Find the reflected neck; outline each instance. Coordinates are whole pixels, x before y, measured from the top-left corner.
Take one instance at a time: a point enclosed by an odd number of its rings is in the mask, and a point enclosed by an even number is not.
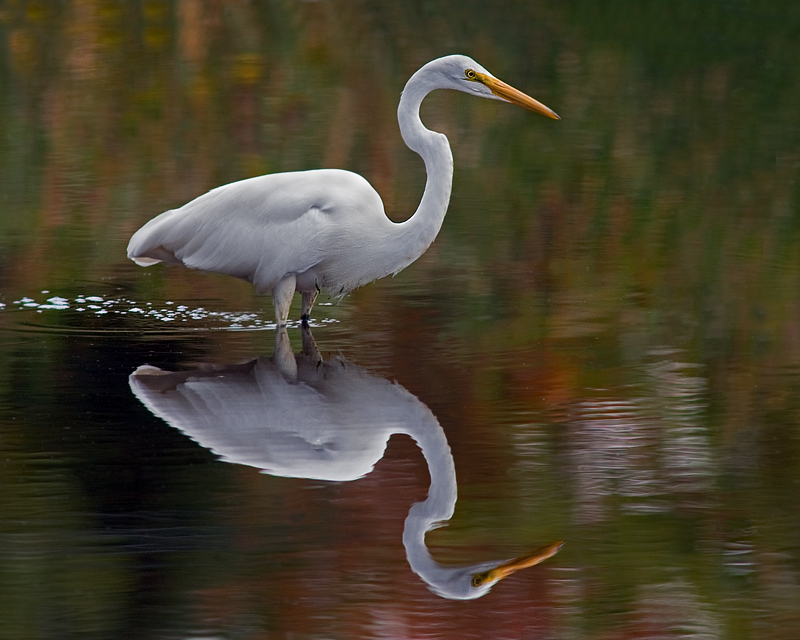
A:
[[[412,506],[406,519],[403,534],[403,543],[406,550],[407,559],[413,571],[429,584],[433,586],[440,582],[446,570],[433,559],[425,544],[425,536],[428,531],[443,525],[452,518],[457,498],[457,488],[455,468],[450,448],[442,428],[431,414],[433,424],[418,433],[410,433],[421,448],[429,470],[431,480],[427,499]]]

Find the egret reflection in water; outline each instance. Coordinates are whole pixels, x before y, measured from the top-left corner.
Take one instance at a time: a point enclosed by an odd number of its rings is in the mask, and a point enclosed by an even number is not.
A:
[[[351,481],[367,475],[383,456],[390,436],[401,433],[408,434],[420,446],[432,479],[426,500],[413,505],[405,521],[403,540],[409,565],[435,593],[450,599],[474,599],[487,593],[496,582],[520,569],[534,565],[556,554],[562,543],[555,543],[513,560],[486,562],[461,567],[441,565],[433,559],[425,544],[426,532],[446,523],[453,515],[458,494],[454,463],[444,431],[429,408],[401,386],[371,374],[340,356],[323,361],[307,328],[303,329],[303,353],[294,355],[285,329],[277,333],[274,357],[262,357],[243,364],[204,367],[185,372],[169,372],[144,364],[130,376],[131,390],[150,411],[226,461],[251,466],[271,475],[333,481]]]

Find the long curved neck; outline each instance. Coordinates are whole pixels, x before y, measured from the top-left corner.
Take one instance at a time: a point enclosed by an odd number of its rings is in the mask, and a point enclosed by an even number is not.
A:
[[[403,91],[398,108],[398,120],[402,137],[409,148],[421,156],[425,164],[427,175],[427,181],[422,199],[415,213],[406,221],[397,225],[397,230],[403,239],[395,245],[402,246],[404,255],[397,257],[404,261],[398,270],[408,265],[425,252],[437,235],[442,225],[450,199],[453,171],[453,160],[451,150],[446,135],[426,129],[419,116],[420,105],[425,96],[436,88],[424,66],[410,78]]]
[[[443,430],[431,414],[432,419],[426,422],[420,421],[420,428],[408,432],[420,447],[429,469],[430,483],[427,499],[412,506],[405,521],[403,536],[403,542],[409,564],[414,572],[432,586],[436,586],[449,572],[433,559],[425,544],[425,534],[430,530],[443,525],[453,516],[457,498],[457,488],[455,468],[450,448]]]

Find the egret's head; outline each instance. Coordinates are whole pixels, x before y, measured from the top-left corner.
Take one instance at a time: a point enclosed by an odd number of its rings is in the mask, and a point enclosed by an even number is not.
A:
[[[556,554],[563,545],[563,542],[556,542],[514,559],[500,563],[496,562],[487,562],[476,565],[443,570],[436,580],[426,579],[431,589],[445,598],[466,600],[478,598],[486,594],[496,584],[501,580],[522,569],[536,565]]]
[[[451,55],[432,61],[419,70],[429,69],[436,72],[438,87],[458,90],[476,96],[508,102],[541,114],[554,119],[560,119],[556,113],[540,102],[500,80],[479,64],[469,57],[461,55]]]

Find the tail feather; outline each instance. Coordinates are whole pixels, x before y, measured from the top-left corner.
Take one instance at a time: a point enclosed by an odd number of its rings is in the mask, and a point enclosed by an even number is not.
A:
[[[160,262],[175,263],[181,264],[181,260],[176,257],[173,252],[165,248],[161,243],[164,238],[164,232],[169,229],[169,222],[174,211],[170,210],[149,221],[132,236],[127,247],[127,256],[138,265],[146,267]]]
[[[138,265],[146,267],[161,262],[177,264],[182,264],[182,261],[176,257],[172,252],[159,245],[159,246],[142,251],[141,253],[128,252],[128,257]]]

